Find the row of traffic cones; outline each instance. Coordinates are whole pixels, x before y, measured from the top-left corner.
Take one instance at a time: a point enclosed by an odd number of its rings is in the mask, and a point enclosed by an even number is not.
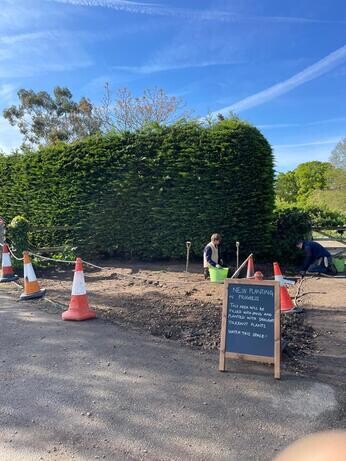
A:
[[[295,307],[289,294],[286,285],[289,281],[285,280],[282,274],[279,264],[275,261],[273,264],[274,276],[276,282],[277,280],[280,284],[280,300],[281,312],[287,312],[292,311]],[[246,278],[258,280],[263,280],[263,275],[260,271],[254,272],[254,263],[252,255],[248,260],[247,269],[247,273]]]
[[[96,312],[90,309],[86,290],[83,269],[83,264],[81,258],[77,258],[76,261],[72,289],[71,298],[68,310],[62,314],[62,320],[75,320],[77,321],[90,319],[96,317]],[[29,300],[42,298],[45,294],[46,289],[41,289],[38,281],[36,277],[28,251],[23,251],[24,273],[24,288],[23,292],[20,296],[20,300]],[[19,277],[14,273],[11,261],[9,248],[7,244],[4,244],[2,254],[2,267],[1,271],[0,282],[9,282],[17,280]]]

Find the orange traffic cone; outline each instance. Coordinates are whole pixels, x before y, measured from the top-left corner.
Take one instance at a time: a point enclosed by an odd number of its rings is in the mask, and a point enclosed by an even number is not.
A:
[[[91,319],[96,317],[96,312],[90,309],[86,292],[82,261],[80,257],[76,259],[75,269],[72,288],[71,299],[68,310],[62,314],[62,320],[72,320],[79,321],[84,320]]]
[[[254,275],[254,279],[257,280],[263,280],[264,277],[262,272],[260,271],[256,271]]]
[[[24,292],[20,296],[20,300],[28,300],[35,299],[43,297],[46,291],[45,289],[40,289],[40,287],[35,274],[28,251],[23,251],[24,269]]]
[[[254,276],[254,265],[253,258],[251,255],[248,261],[247,268],[247,273],[246,278],[253,278]]]
[[[276,261],[273,264],[274,274],[275,280],[280,282],[280,298],[281,312],[286,312],[290,311],[295,308],[291,298],[285,285],[285,280],[282,275],[279,265]]]
[[[3,245],[2,254],[2,268],[1,273],[0,282],[8,282],[13,281],[18,279],[18,276],[14,274],[13,268],[12,267],[9,249],[8,245],[6,243]]]

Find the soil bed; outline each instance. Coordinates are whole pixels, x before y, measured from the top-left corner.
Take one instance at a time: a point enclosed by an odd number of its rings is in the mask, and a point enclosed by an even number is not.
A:
[[[101,270],[85,270],[87,286],[90,304],[102,317],[123,325],[148,331],[152,335],[161,336],[178,341],[184,345],[205,350],[217,350],[219,346],[220,324],[222,305],[223,285],[212,284],[204,279],[199,266],[193,264],[188,274],[184,272],[181,264],[155,264],[135,263],[130,265],[122,264],[117,261],[107,261],[107,267]],[[314,349],[314,339],[316,335],[313,328],[307,324],[305,313],[282,315],[282,337],[286,346],[283,355],[283,367],[298,374],[309,367],[307,359]],[[47,297],[67,307],[69,300],[73,273],[69,267],[58,267],[43,270],[38,268],[37,273],[43,280],[43,284],[47,289]],[[295,296],[297,288],[291,287],[291,295]]]

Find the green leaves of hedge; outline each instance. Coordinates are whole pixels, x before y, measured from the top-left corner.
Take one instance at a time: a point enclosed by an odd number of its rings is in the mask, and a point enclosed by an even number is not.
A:
[[[274,204],[272,151],[267,141],[257,129],[240,120],[226,120],[207,128],[195,123],[180,123],[167,127],[152,126],[137,132],[92,137],[69,145],[61,144],[30,153],[0,157],[0,190],[1,198],[0,212],[9,220],[20,213],[31,222],[31,241],[37,246],[75,245],[83,256],[94,254],[115,254],[128,257],[151,258],[179,258],[185,255],[185,240],[192,240],[192,254],[200,256],[203,248],[213,232],[221,232],[224,237],[224,253],[229,255],[233,252],[236,240],[240,241],[243,252],[264,253],[270,247],[272,213]]]

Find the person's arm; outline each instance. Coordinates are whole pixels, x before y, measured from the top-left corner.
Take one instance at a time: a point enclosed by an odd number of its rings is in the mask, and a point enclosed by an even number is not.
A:
[[[217,263],[212,260],[212,249],[209,247],[208,246],[205,252],[207,263],[214,267],[216,267]]]
[[[221,252],[220,245],[218,248],[218,265],[223,266],[223,261]]]
[[[305,255],[304,261],[302,269],[303,271],[307,271],[308,268],[312,262],[312,258],[311,249],[308,245],[305,249],[304,247]]]

